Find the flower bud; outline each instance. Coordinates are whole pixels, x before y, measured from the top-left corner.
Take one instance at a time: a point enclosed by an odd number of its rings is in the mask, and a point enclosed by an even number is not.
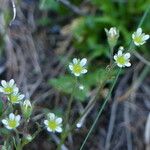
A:
[[[33,137],[29,134],[25,134],[23,138],[22,139],[22,144],[23,146],[27,144],[33,140]]]
[[[119,36],[119,30],[115,28],[117,27],[111,27],[110,30],[106,29],[105,30],[107,37],[108,43],[111,49],[112,47],[112,50],[117,43]]]
[[[32,110],[33,108],[31,104],[30,100],[26,99],[28,100],[26,100],[22,103],[21,108],[23,116],[27,119],[29,119],[32,113]]]
[[[32,141],[33,137],[29,134],[27,135],[25,136],[27,137],[25,137],[27,141],[30,141],[28,142]]]

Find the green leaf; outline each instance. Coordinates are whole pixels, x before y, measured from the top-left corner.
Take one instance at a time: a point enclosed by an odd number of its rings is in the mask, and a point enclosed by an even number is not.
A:
[[[52,23],[51,19],[47,18],[49,17],[44,17],[39,19],[38,18],[37,23],[38,25],[45,26]]]
[[[75,97],[76,100],[83,101],[85,100],[88,94],[89,90],[88,91],[88,86],[85,85],[83,90],[81,90],[78,88],[80,84],[77,87],[74,92],[73,91],[73,88],[76,83],[75,82],[75,78],[71,76],[60,76],[60,77],[56,79],[56,78],[49,80],[49,83],[55,88],[59,91],[67,94],[71,94],[73,92],[74,97]]]
[[[104,69],[100,69],[91,73],[89,73],[85,75],[80,77],[78,83],[77,87],[74,92],[73,95],[75,98],[75,100],[83,101],[87,100],[87,98],[91,89],[104,81],[104,84],[110,82],[111,79],[107,79],[106,81],[107,74],[105,73],[107,72],[105,68]],[[54,78],[49,80],[49,84],[53,86],[54,88],[63,93],[68,94],[72,94],[73,89],[75,84],[76,84],[75,78],[73,76],[65,75],[66,76],[61,76],[57,78]],[[84,86],[84,89],[82,90],[79,89],[79,86],[82,85]],[[112,70],[112,74],[114,73]]]
[[[0,128],[0,134],[5,135],[3,136],[7,136],[11,133],[10,132],[8,129],[4,128]]]
[[[66,93],[71,93],[72,91],[72,86],[75,81],[73,77],[69,76],[60,76],[59,78],[55,78],[50,80],[50,84],[54,86],[57,90],[62,91]]]
[[[48,10],[49,9],[54,11],[58,11],[59,9],[59,5],[57,1],[53,0],[41,0],[40,3],[40,9],[44,10]]]
[[[0,100],[0,117],[2,115],[3,109],[3,103],[1,98]]]

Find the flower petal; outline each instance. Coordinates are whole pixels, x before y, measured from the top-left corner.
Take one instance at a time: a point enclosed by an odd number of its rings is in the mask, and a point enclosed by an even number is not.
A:
[[[143,40],[148,40],[150,36],[149,35],[145,35],[143,38]]]
[[[106,29],[104,29],[108,37],[109,32],[108,29],[104,28]]]
[[[114,58],[114,60],[117,60],[117,55],[115,53]]]
[[[5,127],[10,130],[13,129],[13,128],[7,125]]]
[[[74,64],[77,64],[78,62],[77,58],[74,58],[73,61]]]
[[[52,129],[48,128],[47,127],[47,131],[52,132]]]
[[[138,37],[139,36],[142,34],[142,28],[138,28],[136,32]]]
[[[17,121],[16,126],[15,128],[19,126],[20,124],[20,122],[18,122]]]
[[[7,82],[4,80],[2,80],[1,83],[3,87],[6,87],[7,86]]]
[[[50,113],[47,115],[50,120],[54,120],[55,118],[55,114],[54,113]]]
[[[61,124],[62,122],[62,118],[57,118],[56,121],[57,124]]]
[[[18,114],[15,118],[16,121],[19,122],[21,118],[20,114],[19,116]]]
[[[14,94],[16,94],[20,91],[19,90],[17,87],[14,87]]]
[[[44,124],[47,125],[48,125],[48,120],[44,120]]]
[[[61,131],[62,133],[62,128],[61,127],[57,127],[56,130],[56,131],[60,133]]]
[[[86,62],[87,64],[87,60],[88,59],[84,58],[80,61],[80,65],[82,66],[85,66]]]
[[[4,92],[4,88],[0,86],[0,92],[4,93],[2,92]]]
[[[9,114],[9,119],[14,120],[15,119],[15,115],[12,113]]]
[[[135,34],[133,32],[132,37],[133,40],[135,38]]]
[[[18,98],[21,100],[26,96],[22,94],[21,95],[20,94]]]
[[[5,126],[6,125],[8,124],[8,121],[5,119],[3,119],[2,122]]]
[[[87,69],[84,69],[80,72],[83,74],[87,73]]]
[[[69,65],[69,68],[72,72],[73,68],[73,64],[71,62]]]
[[[118,52],[118,56],[122,56],[122,50],[119,50]]]
[[[124,66],[122,65],[118,63],[117,62],[118,67],[122,67],[121,68]]]
[[[120,45],[119,50],[124,51],[124,47],[122,45],[121,47]]]
[[[13,87],[11,86],[13,86],[15,82],[14,79],[11,79],[9,82],[9,86]]]
[[[79,75],[80,77],[80,73],[74,73],[74,75],[78,77]]]
[[[125,66],[130,67],[131,65],[130,61],[129,63],[128,61],[125,65]]]
[[[129,59],[131,55],[129,54],[131,53],[127,53],[123,56],[127,59]]]

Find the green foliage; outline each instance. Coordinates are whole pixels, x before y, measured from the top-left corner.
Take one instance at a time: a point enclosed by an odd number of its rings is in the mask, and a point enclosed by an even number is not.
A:
[[[126,45],[127,47],[131,40],[131,35],[136,28],[137,22],[139,21],[140,17],[146,8],[149,6],[150,0],[145,0],[143,3],[143,0],[131,1],[118,0],[114,1],[108,0],[93,0],[88,3],[90,4],[95,11],[93,13],[92,10],[87,7],[89,13],[87,16],[79,17],[77,15],[76,19],[72,20],[71,32],[73,33],[74,40],[73,41],[73,46],[78,50],[79,54],[87,57],[93,59],[100,57],[108,58],[109,49],[108,49],[106,40],[106,36],[104,30],[104,28],[108,28],[114,26],[116,26],[120,31],[120,35],[119,39],[118,46],[122,45]],[[60,16],[66,16],[73,13],[69,10],[69,9],[63,6],[62,4],[55,0],[41,0],[40,3],[40,8],[42,8],[42,10],[53,11]],[[44,25],[49,24],[50,20],[45,18],[40,20],[40,25],[43,22]],[[77,1],[73,0],[70,0],[70,4],[71,3],[77,6],[81,4],[82,0]],[[146,21],[144,25],[144,30],[148,30],[150,25],[149,21]],[[148,17],[150,18],[150,14]]]
[[[38,20],[37,19],[37,24],[43,26],[45,26],[52,23],[51,19],[47,18],[48,17],[44,17],[42,18]]]
[[[60,6],[59,5],[55,0],[41,0],[40,3],[40,9],[45,10],[50,10],[48,9],[55,11],[59,11]]]
[[[0,117],[2,115],[3,109],[3,103],[1,99],[0,100]]]
[[[141,16],[147,7],[149,6],[150,0],[142,1],[143,0],[134,1],[130,1],[118,0],[114,1],[106,0],[93,0],[88,3],[91,7],[87,7],[88,11],[89,11],[88,15],[84,16],[76,16],[76,18],[73,17],[69,25],[70,27],[70,31],[73,36],[72,46],[76,49],[76,54],[80,57],[87,57],[89,64],[89,71],[92,67],[92,73],[88,72],[83,79],[81,76],[79,83],[86,87],[82,90],[77,89],[74,93],[74,97],[78,100],[82,101],[86,100],[92,87],[97,85],[100,80],[105,81],[106,74],[105,69],[101,69],[99,64],[92,66],[92,63],[98,62],[102,64],[108,64],[109,59],[110,55],[110,51],[108,46],[106,34],[104,28],[116,27],[120,30],[120,35],[118,43],[114,50],[114,53],[118,46],[124,45],[126,49],[131,41],[131,36],[137,27],[137,23],[138,23]],[[72,90],[75,80],[72,76],[65,75],[57,78],[51,79],[49,83],[56,89],[63,93],[67,94],[71,94]],[[51,6],[47,10],[52,11],[50,10],[55,10],[56,13],[58,13],[58,16],[62,15],[66,16],[66,14],[61,12],[62,4],[58,3],[55,0],[54,9],[52,4],[50,4],[53,0],[48,1]],[[150,23],[148,18],[147,18],[145,22],[142,27],[146,33],[149,29]],[[145,45],[140,49],[146,54],[150,54],[147,50],[147,46]],[[71,3],[77,6],[81,4],[81,2],[73,1],[75,0],[70,0]],[[67,11],[67,15],[72,14],[72,11]],[[149,17],[150,19],[150,15],[146,17]],[[93,8],[93,12],[91,8]]]
[[[52,11],[59,14],[60,15],[65,15],[69,12],[68,9],[61,4],[56,0],[40,0],[39,7],[42,11]]]
[[[60,76],[59,78],[51,79],[50,82],[51,85],[61,92],[68,94],[71,94],[72,93],[75,82],[75,78],[71,76],[67,76],[68,75],[64,76]],[[78,100],[83,101],[86,97],[89,91],[88,87],[85,85],[84,84],[85,88],[82,90],[80,90],[79,88],[75,88],[77,89],[73,92],[74,97]]]
[[[87,98],[89,95],[91,89],[99,84],[102,84],[102,82],[105,86],[105,84],[110,82],[114,78],[112,78],[116,71],[112,71],[111,74],[111,78],[108,80],[105,79],[109,77],[105,74],[109,73],[107,71],[107,69],[100,69],[90,73],[90,72],[83,77],[82,79],[82,76],[78,82],[78,86],[74,92],[73,95],[74,96],[76,100],[83,101],[87,100]],[[72,93],[75,82],[76,82],[75,77],[67,75],[63,76],[61,76],[57,78],[54,78],[49,80],[49,84],[53,86],[56,89],[61,92],[66,94],[70,94]],[[84,89],[82,90],[79,89],[79,86],[82,85],[84,86]]]

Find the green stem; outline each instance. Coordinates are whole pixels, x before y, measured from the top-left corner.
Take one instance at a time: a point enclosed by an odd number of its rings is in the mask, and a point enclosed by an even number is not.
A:
[[[18,129],[15,130],[16,134],[16,142],[17,140],[16,145],[16,150],[22,150],[21,139],[19,138],[19,134],[17,130]]]
[[[113,47],[110,47],[110,67],[113,63],[113,51],[114,51]]]
[[[69,100],[69,101],[68,107],[66,113],[65,117],[66,115],[65,124],[64,122],[65,128],[66,128],[68,120],[69,120],[70,110],[71,112],[71,106],[73,101],[74,93],[76,88],[77,82],[77,77],[72,91],[72,92],[71,96]]]
[[[81,150],[82,150],[88,138],[92,132],[96,124],[104,109],[107,103],[110,98],[112,92],[116,84],[121,71],[121,69],[119,69],[119,70],[116,77],[110,90],[102,106],[100,107],[99,112],[96,118],[89,131],[81,146],[80,149]]]
[[[99,91],[100,93],[101,89],[103,89],[104,84],[112,75],[112,71],[114,67],[114,65],[110,66],[108,67],[110,68],[106,68],[107,72],[106,71],[106,76],[104,77],[106,77],[103,81],[98,84],[99,85],[97,89],[97,91],[94,97],[93,98],[91,105],[88,106],[90,107],[86,107],[82,114],[80,116],[75,122],[72,126],[70,130],[70,131],[75,129],[76,127],[76,125],[87,112],[91,106],[92,105],[96,102],[98,95],[99,97]]]
[[[111,93],[112,92],[115,85],[120,74],[121,69],[120,69],[113,84],[111,89],[110,90],[110,91],[107,96],[106,99],[103,104],[99,111],[97,116],[90,129],[87,135],[82,144],[80,148],[80,150],[82,150],[86,142],[94,128],[101,114],[105,107],[105,106],[107,103],[110,97]],[[142,25],[150,9],[150,5],[144,13],[141,19],[139,25],[138,23],[138,28]],[[129,49],[130,51],[133,45],[133,42],[130,42]]]
[[[60,150],[62,145],[63,144],[65,140],[68,135],[67,129],[67,125],[68,123],[70,114],[72,102],[73,102],[74,93],[77,85],[77,76],[75,82],[73,89],[72,88],[72,92],[69,100],[69,102],[66,112],[64,120],[64,129],[61,135],[61,139],[60,144],[59,144],[57,149]]]

